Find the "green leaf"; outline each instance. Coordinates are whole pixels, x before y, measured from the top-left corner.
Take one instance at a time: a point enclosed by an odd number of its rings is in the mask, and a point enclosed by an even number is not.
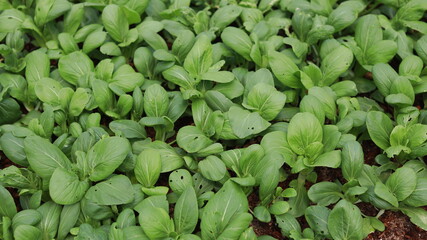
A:
[[[386,185],[390,190],[396,197],[398,201],[402,201],[404,200],[412,194],[416,187],[417,183],[417,179],[416,172],[411,168],[405,167],[401,167],[396,170],[387,180]]]
[[[114,72],[114,73],[111,80],[109,80],[110,84],[118,87],[127,93],[133,91],[136,87],[140,87],[143,83],[144,82],[144,78],[142,74],[140,73],[135,72],[135,71],[130,65],[126,64],[121,66]]]
[[[223,29],[230,24],[241,14],[242,10],[240,6],[232,4],[231,4],[219,8],[212,16],[210,19],[210,24],[209,24],[211,28],[217,28],[221,30]]]
[[[333,209],[330,213],[328,219],[328,226],[329,232],[333,239],[340,240],[359,240],[363,238],[363,230],[362,232],[363,224],[363,219],[360,211],[357,206],[352,204],[346,200],[341,200]]]
[[[399,66],[399,75],[407,76],[411,76],[411,75],[415,76],[419,76],[421,74],[423,66],[423,62],[421,58],[420,57],[413,55],[411,55],[404,58]]]
[[[90,169],[90,177],[89,177],[91,181],[99,181],[104,179],[114,172],[120,165],[124,160],[129,152],[131,151],[131,147],[129,143],[126,139],[118,137],[109,137],[101,140],[96,143],[89,151],[87,155],[88,164]]]
[[[43,78],[38,81],[37,82],[35,86],[35,92],[38,98],[45,103],[47,103],[53,106],[56,106],[60,104],[60,98],[62,86],[59,82],[50,78]]]
[[[240,158],[239,163],[239,169],[242,175],[245,176],[249,176],[251,175],[256,176],[256,174],[263,174],[259,171],[261,170],[258,166],[258,165],[261,161],[264,155],[264,150],[261,146],[257,144],[253,144],[244,150]]]
[[[45,239],[51,239],[55,238],[59,224],[59,221],[62,208],[61,206],[51,201],[49,201],[40,206],[37,210],[42,216],[42,218],[40,222],[37,227],[40,229]]]
[[[174,232],[174,221],[170,218],[168,213],[164,209],[150,206],[143,209],[143,214],[139,214],[139,222],[146,235],[151,239],[163,239],[168,237],[170,233]]]
[[[83,44],[83,48],[82,51],[87,54],[99,47],[103,44],[106,39],[107,35],[107,33],[103,31],[95,31],[88,35]]]
[[[72,97],[69,104],[69,111],[70,115],[75,116],[79,116],[85,108],[90,99],[90,96],[84,88],[77,88]]]
[[[383,150],[387,149],[390,145],[390,135],[393,129],[393,124],[390,118],[385,114],[381,112],[377,111],[372,111],[368,113],[366,120],[366,125],[370,136],[373,142]]]
[[[305,57],[308,51],[308,44],[297,39],[297,38],[290,37],[288,38],[284,38],[284,43],[289,45],[291,46],[293,51],[298,58]]]
[[[106,112],[107,111],[111,109],[114,105],[114,97],[112,92],[109,88],[107,83],[101,80],[93,80],[92,85],[93,95],[96,103],[102,111]]]
[[[260,205],[260,206],[255,207],[254,211],[254,215],[259,221],[267,223],[271,221],[271,215],[267,208],[264,206]]]
[[[41,220],[42,216],[37,210],[31,209],[24,209],[26,210],[22,210],[13,217],[12,222],[12,229],[16,229],[18,226],[23,225],[30,225],[34,226],[38,224]]]
[[[299,223],[294,216],[289,213],[284,213],[286,214],[275,216],[277,224],[281,230],[282,235],[285,236],[290,236],[291,231],[301,232],[301,227]]]
[[[197,224],[198,220],[198,208],[197,197],[194,189],[191,185],[182,193],[175,205],[174,212],[174,217],[175,229],[178,234],[189,234],[193,232]]]
[[[195,125],[207,136],[211,136],[215,134],[215,123],[214,125],[215,117],[213,113],[213,112],[206,103],[206,102],[201,99],[197,99],[199,100],[193,100],[192,103],[192,113]]]
[[[115,41],[119,42],[123,42],[125,39],[129,31],[129,26],[126,16],[125,18],[125,14],[122,9],[118,6],[114,4],[110,4],[105,7],[102,13],[102,22],[104,26],[109,34]]]
[[[314,142],[321,142],[323,137],[323,133],[321,125],[318,120],[313,114],[309,113],[297,113],[291,120],[289,124],[287,138],[290,146],[292,150],[296,153],[301,155],[305,153],[307,146]]]
[[[200,35],[193,47],[190,51],[185,59],[184,63],[184,67],[189,73],[191,77],[200,79],[201,75],[207,72],[213,63],[212,52],[212,45],[208,36],[204,35]]]
[[[64,239],[68,235],[70,231],[75,225],[78,220],[81,211],[79,202],[78,204],[77,202],[76,204],[64,206],[61,213],[60,217],[60,221],[58,229],[58,239],[60,240]]]
[[[0,216],[2,216],[9,217],[11,220],[17,213],[17,211],[15,203],[13,198],[9,191],[1,185],[0,186],[0,199],[2,203],[0,206]]]
[[[26,101],[29,96],[27,96],[27,82],[25,78],[23,76],[15,74],[3,73],[1,74],[0,75],[0,85],[2,85],[4,89],[9,89],[9,94],[14,98],[21,101]]]
[[[135,169],[134,169],[137,180],[141,183],[143,187],[153,187],[157,181],[160,175],[162,164],[160,153],[158,151],[151,149],[146,149],[140,153],[136,161],[135,165]]]
[[[414,48],[419,57],[421,57],[423,59],[424,63],[427,63],[427,36],[425,35],[419,39],[415,44]]]
[[[329,237],[328,220],[329,215],[331,211],[331,210],[326,207],[320,206],[309,206],[305,211],[305,218],[307,221],[309,225],[313,230],[316,233],[323,236],[328,237]]]
[[[36,227],[29,225],[19,225],[14,231],[14,239],[18,240],[22,240],[31,239],[38,240],[42,239],[42,234],[40,230]]]
[[[0,28],[0,32],[4,33],[13,32],[19,29],[24,21],[25,19],[25,14],[19,10],[15,9],[11,8],[13,9],[8,9],[4,10],[0,16],[0,23],[1,21]]]
[[[218,238],[227,228],[229,224],[232,224],[234,218],[248,211],[248,201],[245,195],[238,185],[231,181],[227,181],[219,191],[208,202],[204,208],[201,219],[201,224],[200,226],[202,239],[213,240]]]
[[[90,73],[94,70],[94,66],[92,61],[87,55],[82,52],[78,51],[79,52],[74,52],[67,55],[63,56],[59,59],[58,66],[59,72],[62,78],[63,78],[68,82],[74,85],[77,85],[79,78]]]
[[[74,4],[73,6],[72,4],[70,11],[65,15],[64,20],[64,32],[71,33],[69,34],[73,34],[76,32],[80,25],[83,18],[84,12],[84,4]]]
[[[388,96],[390,93],[390,89],[393,82],[398,78],[398,74],[396,72],[391,66],[387,64],[380,63],[375,65],[374,66],[372,70],[374,82],[380,92],[383,96]]]
[[[113,56],[119,56],[121,55],[121,51],[119,47],[113,42],[105,42],[100,48],[100,52],[106,55]]]
[[[404,213],[410,217],[411,222],[415,224],[419,227],[426,231],[427,231],[427,211],[421,208],[411,208],[407,207],[405,208],[401,208],[400,210]]]
[[[9,133],[4,133],[0,138],[0,145],[4,154],[5,154],[8,159],[15,163],[26,167],[29,165],[24,149],[24,139],[22,138],[15,137],[13,134]]]
[[[71,34],[67,33],[62,33],[58,34],[58,40],[61,47],[64,51],[65,54],[68,54],[79,50],[79,48],[75,40]]]
[[[78,176],[74,172],[58,167],[53,173],[49,183],[49,192],[51,197],[53,201],[59,204],[66,205],[73,204],[79,202],[85,194],[89,186],[88,181],[80,181]]]
[[[366,54],[366,58],[367,58],[370,65],[374,65],[378,63],[386,63],[390,61],[393,58],[397,51],[397,45],[394,41],[390,40],[383,40],[374,43],[367,49]]]
[[[115,175],[107,180],[99,183],[89,188],[87,192],[85,197],[96,204],[101,205],[120,205],[130,203],[134,200],[134,194],[131,182],[130,182],[129,178],[123,175]]]
[[[340,199],[342,195],[341,192],[341,188],[338,184],[330,182],[319,182],[321,183],[317,183],[310,187],[308,191],[308,196],[310,200],[316,203],[321,206],[327,206],[331,204],[335,203]]]
[[[93,228],[90,224],[86,223],[84,223],[80,225],[78,233],[76,239],[77,240],[93,239],[106,240],[108,239],[108,233],[102,228]]]
[[[13,123],[20,119],[22,113],[20,110],[20,105],[14,99],[10,98],[7,98],[0,101],[0,113],[2,117],[2,119],[0,119],[0,124],[4,124]]]
[[[269,53],[268,57],[269,61],[269,64],[274,74],[279,81],[286,86],[293,88],[302,88],[302,85],[300,81],[297,77],[296,74],[299,70],[296,64],[288,57],[284,54],[277,52],[273,52],[275,51]]]
[[[427,188],[427,180],[426,178],[418,177],[417,180],[416,186],[413,192],[404,201],[404,203],[410,206],[417,207],[419,207],[427,205],[427,191],[425,191]]]
[[[327,23],[331,25],[335,28],[335,32],[338,32],[344,29],[352,24],[357,19],[358,15],[358,13],[362,11],[365,7],[365,6],[362,2],[356,1],[348,1],[340,4],[329,15]]]
[[[322,109],[324,110],[325,114],[326,117],[334,121],[336,116],[336,107],[335,98],[336,98],[333,91],[328,87],[322,87],[324,88],[318,87],[313,87],[309,89],[309,95],[311,95],[315,97],[322,105]]]
[[[332,84],[339,76],[348,70],[350,66],[353,61],[353,54],[351,50],[344,46],[340,46],[331,52],[322,60],[321,69],[323,73],[323,77],[321,81],[321,86],[328,86]]]
[[[177,139],[178,146],[179,146],[189,153],[194,153],[199,151],[209,146],[210,145],[214,142],[207,137],[206,137],[201,130],[194,126],[186,126],[179,129],[176,139]]]
[[[225,229],[218,237],[218,239],[236,239],[247,229],[253,218],[251,214],[247,213],[241,213],[231,218],[231,219],[228,225]]]
[[[288,212],[290,207],[288,202],[284,201],[276,201],[271,205],[269,209],[270,213],[274,214],[275,215],[281,215],[287,212]]]
[[[71,6],[71,3],[67,1],[63,0],[57,1],[45,0],[41,0],[43,1],[38,1],[35,7],[35,15],[34,19],[35,23],[39,26],[43,26],[44,25],[50,21],[53,20],[69,10]]]
[[[348,181],[350,181],[359,177],[362,171],[364,162],[364,156],[362,147],[359,142],[353,141],[348,141],[344,146],[341,152],[342,158],[342,163],[341,167],[344,178]]]
[[[229,110],[228,114],[233,132],[237,137],[241,138],[245,138],[263,131],[269,127],[270,123],[264,120],[259,114],[255,112],[251,113],[238,107],[232,106]]]
[[[183,67],[176,65],[175,65],[170,68],[162,72],[163,77],[167,80],[185,89],[192,89],[195,84],[196,83],[194,79],[190,77],[188,73]]]
[[[336,94],[338,99],[342,97],[352,96],[356,96],[358,92],[357,86],[355,82],[353,81],[346,80],[335,83],[331,87],[331,88]]]
[[[123,229],[125,239],[130,240],[149,240],[149,239],[146,235],[143,230],[140,226],[131,226]]]
[[[192,186],[194,185],[192,176],[187,170],[183,169],[179,169],[174,171],[169,175],[169,185],[170,187],[173,191],[174,192],[178,194],[182,194],[187,188]]]
[[[204,160],[200,161],[198,166],[201,173],[204,177],[210,180],[214,181],[218,181],[222,179],[225,175],[227,171],[226,167],[222,160],[215,156],[209,156]]]
[[[404,94],[409,100],[411,104],[412,105],[415,99],[415,96],[413,88],[411,83],[407,78],[403,77],[399,77],[391,84],[390,89],[390,94]],[[387,102],[387,97],[386,100]]]
[[[178,33],[175,40],[172,45],[171,53],[175,55],[182,62],[185,58],[188,53],[191,49],[194,44],[195,40],[195,37],[193,32],[188,30],[182,30],[178,32]]]
[[[71,164],[69,160],[63,152],[56,146],[52,144],[47,140],[37,136],[28,136],[24,141],[24,149],[27,156],[28,161],[32,169],[40,176],[45,179],[49,179],[58,167],[66,169],[71,169]]]
[[[202,73],[201,79],[206,80],[207,80],[219,83],[228,83],[234,80],[235,78],[235,77],[232,72],[224,71],[219,71],[215,72],[207,72],[203,74]]]
[[[340,166],[341,162],[341,151],[339,150],[336,150],[328,152],[322,154],[318,157],[312,162],[308,161],[307,157],[304,159],[304,163],[306,166],[313,167],[324,167],[337,168]]]
[[[159,141],[155,141],[151,143],[146,145],[143,149],[141,149],[138,153],[144,149],[154,149],[160,153],[162,162],[162,172],[167,172],[172,171],[179,168],[184,165],[184,161],[181,155],[177,153],[177,151],[168,144],[164,142]]]
[[[251,59],[250,55],[253,44],[251,40],[248,35],[242,30],[238,28],[232,27],[226,27],[221,34],[221,38],[225,45],[227,46],[236,52],[247,60],[250,61]]]
[[[379,181],[375,183],[375,185],[374,192],[376,196],[389,203],[395,207],[398,207],[398,201],[396,197],[386,185]]]
[[[376,15],[369,14],[364,16],[359,19],[357,25],[356,24],[355,36],[355,40],[360,48],[361,48],[365,55],[368,50],[368,49],[376,43],[382,40],[383,36],[380,24]]]
[[[285,159],[285,161],[289,164],[295,156],[295,154],[291,149],[287,140],[287,136],[285,132],[278,131],[274,131],[269,133],[265,135],[261,141],[261,146],[264,148],[265,152],[272,153],[279,153],[283,155]]]
[[[301,8],[297,7],[295,10],[295,14],[293,14],[292,21],[292,27],[293,27],[296,34],[299,38],[301,40],[305,42],[307,37],[308,32],[309,32],[312,27],[313,23],[313,17],[311,12],[307,11],[303,8]]]
[[[143,139],[147,137],[146,131],[142,125],[132,120],[118,120],[110,122],[109,127],[117,136],[122,136],[129,139]]]
[[[270,121],[274,119],[284,107],[286,100],[286,95],[278,91],[273,87],[264,83],[259,83],[252,88],[248,93],[246,103],[242,103],[246,108],[252,110],[256,110],[265,120]]]
[[[161,86],[157,84],[154,84],[147,88],[144,95],[144,110],[148,117],[161,117],[166,115],[168,111],[169,101],[169,99],[166,90]]]
[[[41,51],[34,51],[30,53],[25,57],[26,64],[25,75],[26,79],[28,82],[28,87],[30,100],[31,99],[35,98],[35,94],[34,89],[36,82],[40,80],[45,77],[49,77],[50,69],[50,60],[48,56],[44,53]]]

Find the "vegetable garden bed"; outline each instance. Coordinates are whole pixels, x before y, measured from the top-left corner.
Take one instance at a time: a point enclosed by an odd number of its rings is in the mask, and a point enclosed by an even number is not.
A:
[[[87,1],[49,0],[0,0],[0,240],[98,239],[265,240],[279,239],[310,240],[332,239],[337,240],[427,240],[427,13],[427,1],[423,0],[192,0],[91,0]]]

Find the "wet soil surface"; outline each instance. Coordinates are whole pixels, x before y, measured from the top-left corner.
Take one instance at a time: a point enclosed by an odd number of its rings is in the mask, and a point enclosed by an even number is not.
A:
[[[421,229],[415,225],[410,222],[409,217],[400,212],[386,211],[379,219],[384,223],[385,227],[385,231],[381,232],[377,231],[369,235],[365,240],[427,240],[427,232]]]

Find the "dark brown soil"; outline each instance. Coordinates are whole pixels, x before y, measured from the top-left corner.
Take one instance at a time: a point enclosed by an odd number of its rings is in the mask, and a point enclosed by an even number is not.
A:
[[[381,154],[382,150],[378,147],[375,144],[375,143],[369,140],[365,141],[363,141],[362,146],[364,153],[365,163],[369,165],[377,165],[375,161],[375,157],[379,154]]]
[[[387,211],[379,218],[385,225],[385,231],[381,232],[377,231],[369,235],[365,240],[427,240],[427,232],[421,229],[415,225],[410,222],[409,217],[400,212]]]
[[[277,225],[275,224],[273,220],[271,222],[267,223],[261,222],[255,218],[254,218],[251,224],[251,226],[256,234],[258,236],[265,235],[269,235],[277,239],[284,239],[281,234],[281,232]],[[252,192],[249,196],[248,198],[249,204],[250,209],[253,211],[256,206],[258,205],[259,201],[258,193],[256,192]]]
[[[372,205],[369,203],[361,202],[356,204],[364,215],[373,217],[377,215],[379,211]]]
[[[155,137],[156,133],[153,127],[145,127],[147,133],[147,137],[151,139],[153,141],[155,141]]]
[[[342,175],[342,173],[341,168],[335,168],[337,169],[332,168],[322,167],[316,167],[315,170],[317,174],[317,182],[327,181],[332,182],[336,180],[338,180],[342,183],[345,183],[345,181]]]

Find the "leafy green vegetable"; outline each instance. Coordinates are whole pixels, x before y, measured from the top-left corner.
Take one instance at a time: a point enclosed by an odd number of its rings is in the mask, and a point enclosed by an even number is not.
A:
[[[389,211],[401,211],[419,229],[404,223],[412,232],[398,228],[403,235],[414,236],[426,230],[427,180],[427,49],[426,0],[337,1],[333,0],[160,0],[80,1],[57,0],[15,1],[0,0],[0,239],[77,239],[203,240],[207,239],[250,240],[292,239],[297,240],[360,240],[381,235],[378,231],[397,231],[383,222],[382,214],[390,215]],[[259,222],[278,227],[281,233],[260,231]],[[377,216],[367,216],[365,207],[378,209]]]

